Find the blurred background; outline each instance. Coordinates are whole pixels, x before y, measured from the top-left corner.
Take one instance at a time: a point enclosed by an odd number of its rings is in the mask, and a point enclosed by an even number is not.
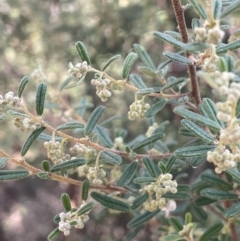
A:
[[[163,60],[162,50],[170,47],[152,36],[152,31],[176,30],[176,25],[171,6],[171,1],[167,0],[49,0],[36,1],[16,0],[0,0],[0,87],[0,94],[4,94],[9,91],[16,91],[21,78],[26,75],[30,75],[32,79],[25,91],[24,100],[29,109],[34,112],[34,103],[36,87],[40,81],[46,81],[49,87],[47,99],[50,103],[55,99],[54,90],[58,89],[69,75],[67,66],[70,61],[74,64],[80,61],[75,46],[76,41],[82,41],[88,50],[94,68],[100,69],[105,61],[114,55],[121,54],[122,58],[118,60],[108,69],[108,73],[117,79],[120,79],[122,64],[127,54],[133,50],[133,43],[141,44],[151,56],[156,66]],[[55,215],[63,210],[60,200],[61,193],[66,192],[71,196],[74,205],[80,205],[80,188],[52,181],[42,180],[34,176],[26,179],[1,183],[0,194],[0,241],[42,241],[47,240],[47,235],[57,226],[52,220]],[[118,214],[106,215],[106,210],[99,205],[91,214],[85,228],[81,230],[72,229],[69,237],[60,236],[56,239],[60,241],[121,240],[127,234],[126,224],[131,218],[131,214]],[[123,120],[115,124],[114,128],[124,126],[129,132],[127,137],[129,140],[138,134],[145,133],[147,129],[146,121],[128,122],[127,117],[128,106],[134,101],[134,94],[128,91],[124,94],[115,94],[106,104],[108,110],[106,118],[112,115],[112,113],[123,115]],[[0,148],[10,154],[18,156],[22,145],[28,133],[16,130],[12,123],[12,117],[8,117],[5,121],[1,123],[0,134]],[[93,76],[88,75],[83,84],[73,89],[63,91],[62,95],[69,105],[76,105],[81,96],[86,95],[95,105],[100,104],[100,100],[95,94],[95,89],[89,83]],[[41,167],[41,161],[46,157],[46,153],[40,144],[35,143],[25,159],[37,167]],[[158,240],[159,235],[155,226],[148,224],[138,235],[134,240]],[[177,138],[174,128],[179,124],[172,119],[171,111],[165,110],[158,118],[158,123],[170,118],[173,122],[167,132],[170,139]],[[53,125],[58,124],[58,111],[49,109],[44,117]],[[147,86],[157,85],[155,79],[143,76]],[[177,66],[172,73],[178,76],[182,69]],[[11,169],[16,167],[9,163],[6,168]],[[137,73],[137,69],[133,69],[132,73]],[[142,64],[139,59],[136,65]]]

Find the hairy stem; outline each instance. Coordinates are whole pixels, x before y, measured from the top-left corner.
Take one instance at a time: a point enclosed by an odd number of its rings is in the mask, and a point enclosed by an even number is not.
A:
[[[175,15],[178,25],[179,31],[181,35],[182,41],[184,43],[188,43],[189,41],[187,29],[184,14],[184,9],[182,8],[180,0],[172,0],[172,3]],[[197,108],[201,101],[201,99],[198,82],[196,72],[196,67],[193,65],[188,65],[188,70],[191,82],[192,90],[192,96],[194,100],[196,106]],[[185,53],[186,57],[189,57],[190,55],[189,53]]]

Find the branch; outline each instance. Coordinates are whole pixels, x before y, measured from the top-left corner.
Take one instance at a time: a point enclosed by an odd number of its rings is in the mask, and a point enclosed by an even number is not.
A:
[[[188,43],[189,41],[187,29],[184,14],[184,10],[181,4],[180,0],[172,0],[172,3],[174,11],[178,25],[179,31],[181,35],[182,41],[184,43]],[[196,67],[193,65],[188,65],[188,70],[191,82],[192,90],[192,96],[194,100],[196,106],[197,108],[201,101],[201,99],[198,82],[196,72]],[[185,53],[186,57],[189,57],[190,55],[189,53]]]

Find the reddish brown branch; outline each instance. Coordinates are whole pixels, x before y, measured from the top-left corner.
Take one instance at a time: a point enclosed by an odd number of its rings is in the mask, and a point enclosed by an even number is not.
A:
[[[181,35],[182,41],[184,43],[188,43],[189,41],[187,29],[185,20],[184,11],[181,4],[180,0],[172,0],[172,3],[176,18],[178,25],[179,31]],[[193,65],[188,65],[188,70],[191,82],[192,90],[192,96],[194,100],[196,106],[197,108],[201,101],[201,99],[198,82],[196,72],[196,67]],[[190,54],[189,53],[185,53],[186,57],[189,57]]]

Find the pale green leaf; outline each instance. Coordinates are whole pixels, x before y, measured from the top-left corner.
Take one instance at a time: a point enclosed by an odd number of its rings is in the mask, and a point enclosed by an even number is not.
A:
[[[220,232],[223,227],[223,224],[221,223],[217,223],[213,225],[205,231],[199,240],[200,241],[209,241],[212,237],[217,236],[218,236]]]
[[[167,100],[163,99],[160,100],[154,104],[145,112],[145,116],[148,118],[149,118],[155,115],[161,110],[163,109],[167,102]]]
[[[18,97],[21,98],[23,92],[26,86],[30,80],[30,77],[29,76],[25,76],[21,79],[18,89]]]
[[[77,41],[75,45],[78,53],[82,60],[82,61],[86,61],[88,65],[91,65],[91,62],[87,51],[84,45],[81,41]]]
[[[135,86],[140,89],[145,89],[147,88],[141,77],[138,77],[140,76],[134,74],[130,74],[129,78],[130,80],[134,85]]]
[[[102,151],[101,154],[101,159],[102,159],[107,162],[114,165],[120,165],[122,163],[122,159],[121,156],[118,155],[112,152],[108,151]]]
[[[238,195],[234,193],[229,193],[228,191],[220,190],[211,188],[208,188],[204,189],[200,192],[202,196],[212,199],[217,200],[233,200],[238,198]]]
[[[172,37],[172,36],[165,33],[163,33],[155,31],[155,32],[152,34],[158,38],[160,38],[160,39],[165,41],[175,46],[175,47],[182,48],[184,47],[184,43],[183,43],[180,41]]]
[[[111,209],[120,211],[125,212],[131,211],[130,210],[130,206],[126,203],[118,199],[113,198],[97,192],[93,191],[91,194],[91,197],[100,203],[104,206]]]
[[[103,71],[115,60],[119,59],[121,56],[119,53],[118,55],[116,55],[112,57],[104,64],[102,69]]]
[[[39,84],[37,88],[36,99],[36,112],[38,116],[41,116],[43,114],[45,99],[47,88],[47,84],[43,82],[39,83]]]
[[[30,175],[29,171],[25,170],[0,170],[0,181],[11,180],[15,180],[24,178],[29,176]]]
[[[133,65],[138,57],[139,56],[135,53],[131,52],[132,53],[129,53],[124,61],[123,66],[122,73],[122,77],[123,79],[127,79],[128,76],[131,70]]]
[[[86,137],[87,136],[90,135],[96,125],[98,121],[101,117],[105,109],[105,107],[103,106],[98,106],[91,114],[85,127],[84,133]]]
[[[231,218],[240,214],[240,203],[237,203],[233,205],[224,211],[224,213],[223,213],[226,218]]]
[[[82,158],[78,158],[71,160],[63,162],[63,163],[58,164],[54,166],[49,170],[52,172],[65,171],[67,170],[77,168],[79,166],[85,165],[86,164],[86,160]]]
[[[131,182],[137,171],[138,166],[137,162],[134,161],[130,163],[123,172],[117,183],[117,185],[121,186],[125,186],[129,184]]]
[[[101,127],[103,126],[96,125],[94,129],[95,134],[97,135],[100,142],[104,147],[111,148],[114,146],[114,143],[113,143],[105,129],[106,128]]]
[[[199,145],[197,146],[190,146],[179,148],[174,151],[174,155],[181,158],[192,157],[202,156],[206,156],[206,153],[215,149],[215,146],[213,145]]]
[[[25,142],[22,147],[21,152],[21,156],[24,156],[27,152],[35,140],[35,139],[47,128],[43,126],[35,130],[30,134]]]
[[[72,121],[74,122],[69,122],[58,126],[56,129],[56,131],[65,130],[71,129],[82,128],[80,129],[84,128],[84,125],[81,123],[77,121]]]
[[[69,195],[67,193],[63,193],[61,196],[61,200],[64,208],[66,212],[72,211],[71,210],[71,203]]]
[[[189,0],[190,2],[193,6],[195,10],[199,15],[202,19],[206,20],[208,17],[207,13],[204,9],[199,3],[199,1],[195,0]]]
[[[164,50],[163,55],[175,61],[179,62],[183,64],[189,65],[193,65],[193,62],[188,58],[183,56],[176,53],[174,53],[169,51],[165,51]]]

